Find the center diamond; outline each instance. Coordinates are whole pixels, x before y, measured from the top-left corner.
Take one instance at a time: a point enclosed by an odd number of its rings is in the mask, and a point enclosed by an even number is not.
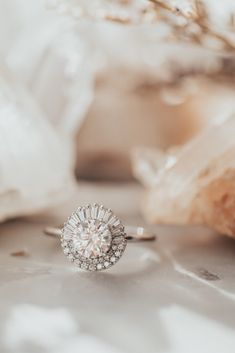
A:
[[[80,223],[76,229],[73,234],[72,242],[75,250],[80,254],[86,257],[86,258],[97,257],[104,255],[110,248],[112,240],[112,236],[110,231],[106,224],[100,221],[96,220],[87,220],[82,223]]]

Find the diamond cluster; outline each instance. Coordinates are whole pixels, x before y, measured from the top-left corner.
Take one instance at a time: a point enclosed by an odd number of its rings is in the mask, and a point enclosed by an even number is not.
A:
[[[97,271],[107,269],[116,263],[122,255],[126,246],[126,240],[124,228],[118,217],[116,217],[110,209],[106,209],[103,205],[94,204],[83,207],[79,207],[69,218],[62,231],[61,242],[62,247],[65,254],[69,259],[82,269],[92,271]]]

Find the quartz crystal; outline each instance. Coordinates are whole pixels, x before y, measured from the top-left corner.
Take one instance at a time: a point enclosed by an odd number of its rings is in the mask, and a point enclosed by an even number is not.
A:
[[[147,190],[143,205],[144,214],[149,222],[157,224],[202,224],[210,227],[222,234],[228,235],[235,238],[235,146],[234,133],[235,135],[235,114],[226,116],[222,115],[220,121],[218,120],[216,124],[212,124],[193,139],[184,145],[180,147],[164,152],[152,150],[142,150],[137,151],[133,159],[133,167],[135,175],[145,186]]]
[[[11,76],[5,63],[0,63],[0,70],[0,168],[0,222],[4,221],[8,219],[20,216],[33,214],[53,206],[65,200],[68,196],[73,188],[73,161],[69,146],[67,141],[61,137],[48,121],[29,91]]]

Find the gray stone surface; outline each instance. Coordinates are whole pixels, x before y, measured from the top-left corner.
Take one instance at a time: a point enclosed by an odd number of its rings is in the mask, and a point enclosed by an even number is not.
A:
[[[208,230],[198,227],[167,227],[159,226],[155,228],[158,234],[158,241],[154,243],[140,244],[129,244],[121,260],[109,270],[95,273],[81,272],[68,263],[55,239],[43,235],[42,230],[46,225],[61,224],[75,207],[90,202],[102,202],[108,207],[112,208],[125,223],[142,225],[143,221],[139,213],[140,189],[135,185],[108,185],[80,184],[70,201],[52,212],[27,219],[13,221],[0,226],[0,325],[1,339],[0,352],[27,353],[49,352],[54,353],[92,352],[153,353],[163,352],[170,353],[217,353],[235,351],[235,273],[234,269],[235,257],[235,241],[215,234]]]

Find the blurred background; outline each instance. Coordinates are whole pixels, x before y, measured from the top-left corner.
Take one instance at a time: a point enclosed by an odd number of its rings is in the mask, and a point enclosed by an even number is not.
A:
[[[74,179],[121,181],[130,181],[137,178],[148,187],[152,188],[159,174],[165,167],[163,153],[179,150],[203,131],[224,122],[232,115],[234,108],[234,1],[217,2],[203,1],[118,0],[114,1],[44,0],[35,1],[21,0],[1,0],[0,24],[1,82],[0,120],[1,148],[0,198],[5,202],[0,209],[0,215],[2,219],[39,210],[56,203],[66,195],[64,184],[68,190]],[[203,166],[199,163],[189,172],[191,178],[195,173],[199,175],[214,159],[225,152],[221,150],[212,156],[214,139],[207,140],[209,153]],[[192,153],[204,145],[199,141]],[[187,166],[187,159],[181,162]],[[222,138],[228,139],[225,133]]]

